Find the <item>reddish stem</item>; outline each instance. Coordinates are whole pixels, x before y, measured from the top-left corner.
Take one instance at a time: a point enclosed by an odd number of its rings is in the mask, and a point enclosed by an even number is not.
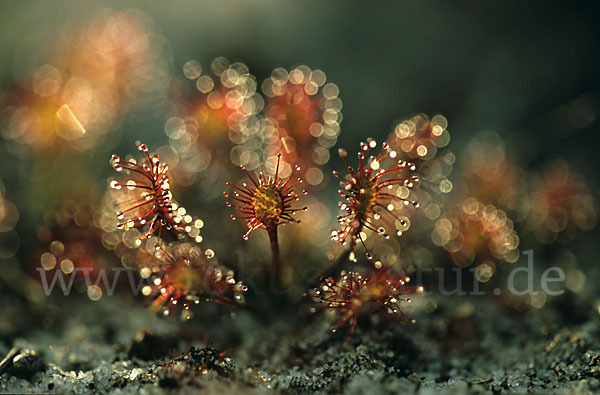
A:
[[[272,280],[274,276],[274,289],[277,293],[282,290],[282,264],[279,246],[278,239],[277,226],[272,226],[267,228],[269,236],[271,249],[272,259],[272,276],[269,276]],[[272,286],[271,282],[269,285]]]

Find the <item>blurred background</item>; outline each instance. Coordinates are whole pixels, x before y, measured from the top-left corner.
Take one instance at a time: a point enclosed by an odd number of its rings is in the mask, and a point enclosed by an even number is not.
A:
[[[509,6],[494,2],[385,2],[374,6],[364,3],[304,1],[300,3],[231,1],[219,2],[14,2],[2,4],[0,59],[0,336],[6,343],[36,326],[54,328],[60,307],[78,297],[88,302],[106,300],[104,287],[75,280],[78,296],[46,298],[38,269],[75,275],[74,268],[91,268],[93,275],[115,267],[136,268],[140,264],[139,249],[151,249],[150,241],[138,248],[135,242],[143,230],[117,230],[114,203],[120,198],[108,190],[108,180],[116,176],[108,161],[112,155],[140,157],[134,143],[140,139],[169,166],[173,196],[193,216],[191,236],[216,252],[217,258],[247,281],[268,262],[268,236],[255,232],[247,243],[242,240],[243,226],[230,220],[222,192],[227,181],[238,182],[245,177],[237,165],[273,172],[275,153],[284,152],[283,176],[289,175],[293,164],[302,163],[309,210],[300,216],[304,223],[281,233],[282,249],[289,263],[285,282],[297,301],[306,289],[308,278],[328,263],[327,254],[337,254],[328,236],[336,223],[338,194],[330,170],[345,170],[336,150],[346,148],[353,162],[360,143],[370,137],[387,141],[407,160],[414,161],[423,177],[422,187],[409,193],[422,203],[419,211],[402,213],[410,225],[393,224],[403,236],[387,244],[371,236],[367,242],[383,263],[412,273],[421,268],[457,267],[491,289],[502,285],[510,266],[524,259],[520,252],[532,249],[539,258],[538,275],[552,264],[565,270],[567,293],[556,300],[561,311],[583,319],[600,311],[596,282],[599,278],[597,240],[599,161],[595,158],[598,132],[600,65],[597,3],[528,2]],[[518,311],[544,307],[552,297],[501,297],[501,302]],[[124,292],[112,297],[141,307],[149,303]],[[423,308],[427,313],[436,310],[435,289],[433,297]],[[371,265],[360,255],[363,268]]]

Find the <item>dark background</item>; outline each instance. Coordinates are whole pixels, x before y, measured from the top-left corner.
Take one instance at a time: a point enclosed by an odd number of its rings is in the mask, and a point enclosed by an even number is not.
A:
[[[554,158],[565,158],[596,192],[600,162],[595,157],[600,108],[600,69],[598,13],[600,7],[591,1],[566,5],[561,2],[378,2],[376,6],[362,2],[332,1],[275,2],[276,1],[245,1],[208,2],[128,2],[118,1],[4,2],[1,15],[0,88],[10,90],[19,84],[29,84],[32,72],[51,60],[58,42],[71,40],[68,27],[84,23],[96,15],[124,9],[139,9],[167,66],[171,86],[183,80],[182,65],[193,58],[207,69],[213,58],[220,56],[246,63],[259,82],[267,78],[276,66],[288,68],[303,64],[326,71],[327,80],[338,85],[343,103],[341,131],[337,146],[351,150],[368,137],[383,139],[389,134],[395,122],[418,113],[442,114],[448,119],[451,138],[449,149],[457,154],[456,174],[461,171],[461,154],[466,144],[479,132],[492,130],[503,137],[508,160],[514,160],[524,179]],[[0,163],[6,198],[19,205],[20,220],[17,226],[21,246],[17,255],[24,267],[30,259],[26,246],[36,242],[36,229],[46,219],[30,207],[56,207],[64,197],[54,199],[43,182],[28,182],[32,162],[44,163],[51,158],[23,150],[8,144]],[[113,153],[132,153],[132,143],[140,138],[152,147],[167,143],[163,125],[172,112],[167,91],[163,104],[150,109],[128,109],[101,144],[77,157],[85,168],[94,169],[95,194],[101,198],[107,177],[114,175],[106,160]],[[198,189],[192,188],[182,201],[197,202]],[[223,208],[224,200],[218,191],[218,197],[209,202],[212,208]],[[343,166],[332,147],[330,168]],[[593,258],[587,256],[585,266],[594,269]],[[329,202],[332,209],[337,195],[331,192]],[[230,215],[220,210],[218,221]],[[211,215],[205,211],[198,210],[200,216]],[[45,179],[52,184],[52,174]],[[594,237],[589,234],[584,244]]]
[[[326,71],[328,81],[338,84],[343,105],[343,120],[338,145],[350,149],[369,136],[382,140],[388,135],[396,121],[418,113],[445,114],[452,137],[449,149],[457,154],[459,172],[462,148],[479,132],[491,130],[503,137],[507,155],[525,174],[558,157],[564,158],[585,177],[593,190],[597,190],[597,179],[600,163],[595,157],[598,128],[600,67],[598,13],[600,7],[591,1],[568,5],[558,2],[379,2],[375,5],[361,2],[329,1],[275,2],[246,0],[210,2],[128,2],[118,1],[4,2],[0,18],[1,46],[0,88],[10,90],[18,83],[26,83],[35,69],[50,61],[57,42],[71,39],[65,26],[74,26],[104,12],[133,8],[141,11],[168,66],[168,78],[174,82],[182,79],[182,66],[188,59],[196,59],[207,69],[211,60],[219,56],[246,63],[260,83],[278,66],[288,68],[303,64]],[[102,144],[78,157],[93,171],[98,191],[105,189],[105,179],[113,173],[106,160],[112,152],[132,153],[132,143],[141,138],[152,146],[165,144],[164,122],[172,114],[167,103],[156,108],[129,110]],[[27,180],[31,154],[9,148],[5,160],[0,159],[7,198],[18,204],[21,218],[17,226],[21,239],[21,247],[17,255],[22,261],[29,260],[27,246],[35,241],[35,229],[44,219],[26,206],[45,199],[50,207],[56,205],[39,189],[32,188]],[[342,166],[333,147],[331,168]],[[211,203],[215,207],[223,207],[222,198]],[[589,257],[584,267],[594,268]],[[10,162],[12,154],[20,159]]]
[[[343,138],[347,147],[354,146],[367,136],[385,137],[396,119],[418,112],[444,114],[449,120],[455,150],[477,131],[488,130],[512,136],[513,148],[533,150],[541,156],[570,156],[590,167],[590,176],[598,170],[598,161],[589,160],[594,148],[594,133],[598,122],[574,135],[565,136],[549,118],[558,107],[583,94],[590,94],[596,105],[600,65],[598,51],[598,5],[593,2],[566,3],[562,2],[379,2],[375,5],[361,2],[331,1],[276,2],[272,1],[168,2],[33,2],[3,2],[0,28],[2,39],[0,76],[4,86],[26,71],[27,65],[35,65],[34,57],[43,55],[39,48],[52,41],[60,24],[81,18],[108,7],[115,9],[134,7],[143,10],[163,33],[172,51],[174,72],[178,71],[186,60],[194,58],[206,65],[213,57],[222,56],[245,62],[260,81],[276,66],[290,67],[301,63],[320,68],[339,86],[344,105]],[[123,126],[125,132],[135,135],[138,128],[161,130],[164,121],[158,113],[158,118]]]

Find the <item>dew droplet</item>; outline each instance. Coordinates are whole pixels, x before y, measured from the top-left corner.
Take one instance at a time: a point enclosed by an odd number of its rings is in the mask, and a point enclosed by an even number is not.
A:
[[[148,152],[148,147],[144,144],[140,142],[137,142],[136,144],[139,150],[144,152]]]

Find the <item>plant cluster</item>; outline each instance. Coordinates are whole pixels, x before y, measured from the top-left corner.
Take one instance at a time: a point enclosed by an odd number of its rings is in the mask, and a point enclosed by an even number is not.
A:
[[[142,277],[151,278],[153,286],[145,286],[143,293],[154,297],[154,307],[168,313],[179,305],[183,307],[185,317],[191,317],[190,307],[205,300],[227,303],[243,303],[247,286],[235,279],[233,271],[216,263],[213,250],[202,249],[196,239],[188,236],[190,219],[184,208],[173,201],[167,174],[168,166],[162,163],[158,155],[150,155],[147,145],[137,143],[143,157],[139,162],[132,158],[124,160],[114,154],[111,160],[114,169],[123,174],[122,180],[110,180],[110,186],[119,192],[117,218],[119,222],[117,227],[125,230],[137,227],[144,228],[135,245],[140,246],[144,240],[154,236],[155,250],[150,259],[141,259],[138,264]],[[397,158],[397,154],[386,142],[377,156],[369,156],[369,152],[377,146],[375,140],[370,139],[362,144],[358,154],[359,165],[356,171],[349,165],[346,151],[339,151],[349,173],[344,176],[334,171],[335,176],[342,180],[340,194],[343,199],[339,208],[346,213],[338,218],[340,228],[332,232],[332,239],[353,254],[358,245],[363,246],[368,260],[373,258],[365,243],[367,231],[390,239],[385,227],[404,226],[403,219],[396,214],[406,206],[418,207],[418,203],[390,192],[397,184],[412,189],[419,181],[414,164]],[[268,233],[272,255],[272,269],[276,283],[268,286],[282,287],[282,266],[286,264],[279,251],[278,229],[280,225],[299,223],[294,217],[297,211],[307,211],[308,207],[296,207],[296,203],[307,191],[295,191],[303,179],[294,175],[302,170],[296,165],[288,177],[279,177],[281,155],[277,154],[276,169],[271,177],[261,172],[255,178],[241,165],[249,180],[238,185],[226,184],[232,190],[223,194],[232,201],[226,204],[236,209],[240,215],[231,215],[232,219],[242,219],[248,228],[243,237],[245,241],[254,230],[263,229]],[[358,273],[341,271],[338,282],[328,277],[318,288],[308,291],[314,301],[342,312],[342,319],[333,327],[334,331],[347,321],[351,321],[350,334],[354,330],[358,318],[365,305],[378,304],[399,317],[404,317],[398,303],[411,301],[401,295],[417,292],[417,287],[405,285],[409,279],[405,274],[393,272],[390,267],[382,267],[378,260],[376,265],[364,276]],[[349,253],[340,255],[337,265],[341,266]]]

